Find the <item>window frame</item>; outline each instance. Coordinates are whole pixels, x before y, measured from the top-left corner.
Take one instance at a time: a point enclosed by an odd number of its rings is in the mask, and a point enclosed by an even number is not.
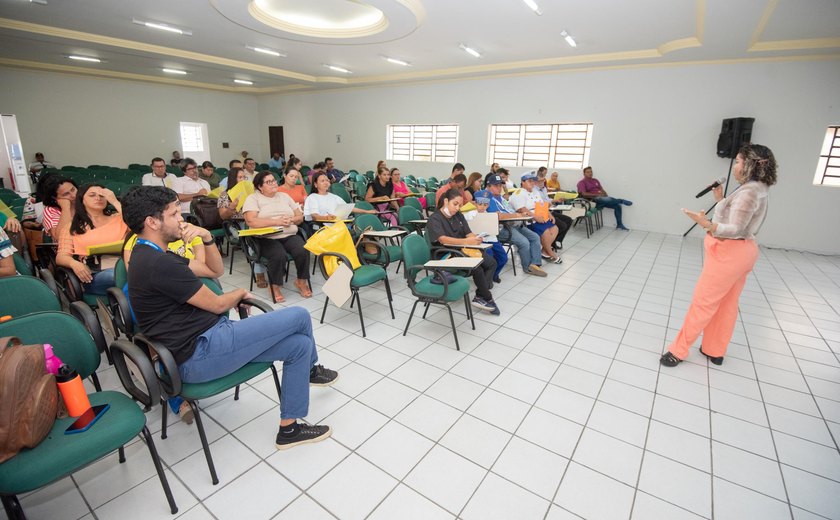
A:
[[[827,129],[819,155],[815,172],[813,184],[819,186],[840,187],[840,125],[831,125]],[[837,164],[829,164],[833,162]],[[827,182],[827,179],[832,179]]]
[[[560,123],[493,123],[489,125],[488,135],[487,164],[497,163],[504,167],[534,167],[545,166],[551,169],[572,170],[579,170],[588,165],[590,161],[594,123],[590,122],[564,122]],[[580,152],[560,153],[567,149],[580,150]],[[570,136],[564,138],[564,134],[579,134]]]
[[[451,163],[458,162],[458,153],[460,130],[458,123],[449,124],[386,124],[386,160],[441,163]],[[454,131],[454,136],[444,134],[452,134]],[[395,131],[401,133],[395,135]]]

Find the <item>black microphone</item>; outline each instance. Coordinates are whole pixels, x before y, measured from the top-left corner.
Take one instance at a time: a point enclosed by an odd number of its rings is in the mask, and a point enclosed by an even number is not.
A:
[[[717,187],[725,183],[726,179],[725,177],[721,177],[713,182],[713,183],[709,185],[697,194],[695,198],[699,198],[703,196]]]

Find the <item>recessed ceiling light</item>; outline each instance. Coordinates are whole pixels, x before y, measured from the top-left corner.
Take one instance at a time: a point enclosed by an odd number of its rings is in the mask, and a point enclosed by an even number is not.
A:
[[[182,28],[177,27],[172,25],[160,22],[140,20],[135,18],[131,20],[135,24],[141,25],[146,27],[165,31],[175,33],[181,35],[192,36],[192,31],[188,29]]]
[[[477,58],[481,58],[481,54],[476,50],[472,48],[467,46],[462,43],[458,46],[469,54]]]
[[[536,14],[541,15],[542,13],[539,7],[534,0],[523,0],[526,5],[533,10]]]
[[[576,47],[578,45],[572,36],[570,36],[565,30],[560,33],[564,38],[568,45],[572,47]]]
[[[346,74],[350,74],[353,72],[343,67],[341,67],[327,64],[323,64],[325,67],[333,71],[342,73]]]
[[[245,85],[253,85],[253,82],[251,81],[239,79],[233,79],[234,83]]]
[[[176,69],[166,68],[162,68],[163,72],[171,74],[184,75],[188,74],[187,71]]]
[[[383,58],[384,59],[390,63],[398,65],[408,67],[412,64],[406,61],[386,56],[382,56]]]
[[[247,49],[252,50],[256,52],[273,56],[278,57],[287,57],[287,55],[283,53],[269,49],[265,48],[255,47],[249,45],[245,45]]]
[[[92,62],[96,63],[100,63],[103,61],[102,60],[98,58],[78,55],[68,55],[67,58],[70,59],[80,61]]]

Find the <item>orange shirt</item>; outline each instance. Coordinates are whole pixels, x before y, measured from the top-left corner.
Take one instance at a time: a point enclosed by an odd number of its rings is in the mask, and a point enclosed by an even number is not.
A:
[[[70,234],[69,230],[62,235],[59,240],[59,252],[73,254],[81,256],[87,256],[88,247],[98,245],[106,244],[123,240],[128,232],[128,227],[123,220],[120,214],[115,214],[105,225],[88,230],[82,234]]]
[[[439,187],[435,194],[435,198],[436,204],[440,199],[443,194],[447,191],[453,187],[450,183],[446,183]],[[464,204],[473,200],[472,194],[464,189],[460,189],[459,191],[464,200]]]
[[[305,204],[305,200],[307,196],[304,186],[301,184],[295,185],[294,189],[289,189],[285,183],[278,187],[278,190],[287,194],[296,202],[302,206]]]

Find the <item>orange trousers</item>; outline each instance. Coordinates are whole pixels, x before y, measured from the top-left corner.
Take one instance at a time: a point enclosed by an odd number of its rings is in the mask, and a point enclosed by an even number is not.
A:
[[[738,301],[748,275],[752,270],[758,258],[759,250],[754,240],[723,240],[707,235],[704,241],[705,256],[703,268],[695,289],[692,301],[685,318],[682,328],[668,349],[676,358],[685,359],[688,355],[690,347],[703,332],[702,350],[706,354],[715,358],[724,356],[733,333],[738,311]]]

